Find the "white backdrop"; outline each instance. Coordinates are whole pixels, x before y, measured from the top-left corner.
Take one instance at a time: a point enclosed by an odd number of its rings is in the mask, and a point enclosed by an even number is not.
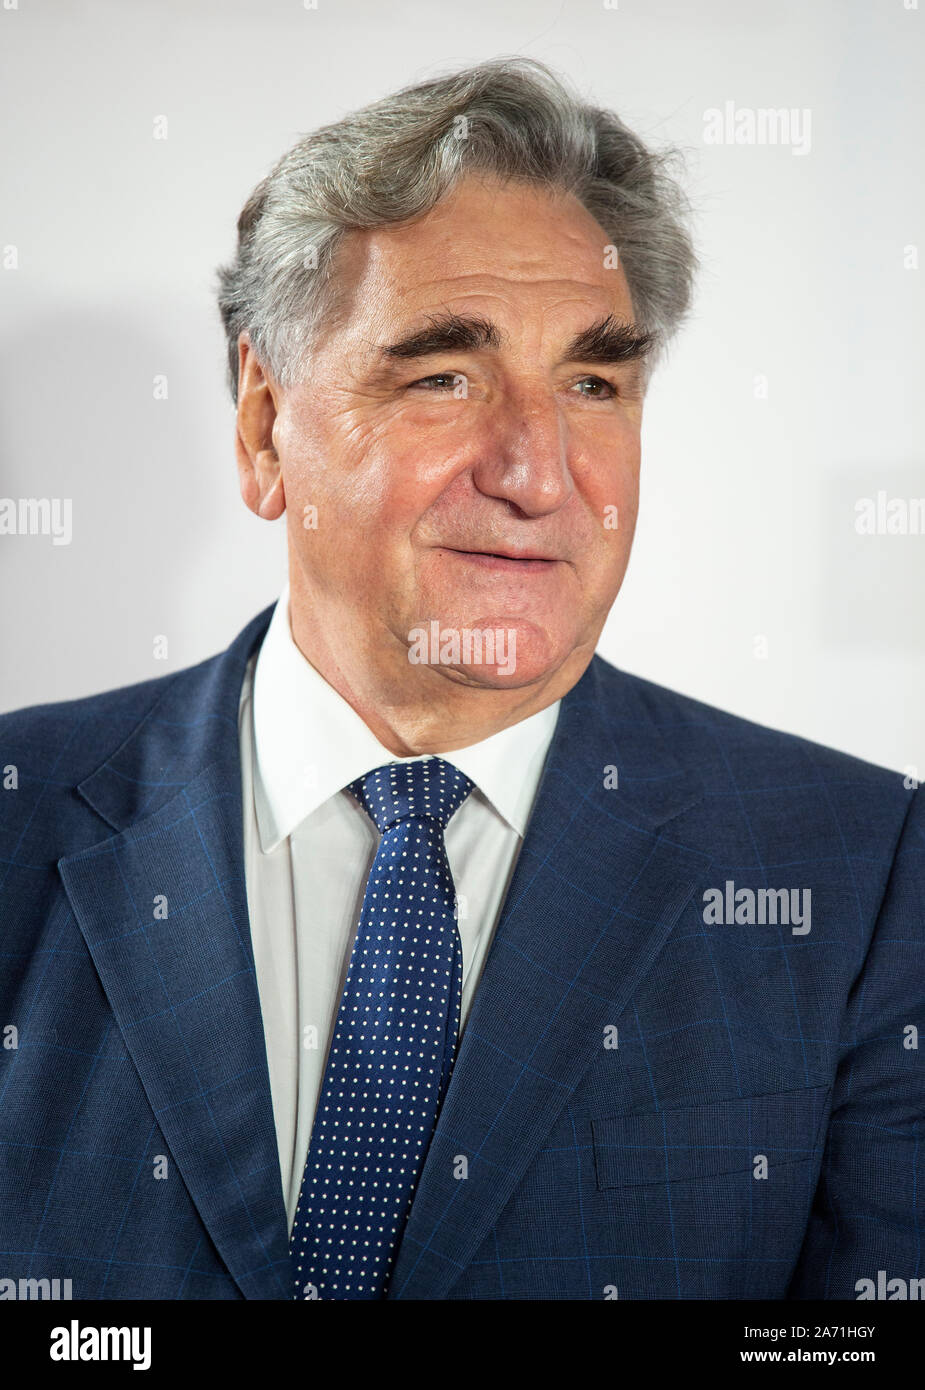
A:
[[[0,498],[72,498],[71,544],[40,535],[0,535],[0,710],[86,694],[177,670],[218,650],[278,592],[285,575],[285,524],[257,521],[239,499],[213,273],[232,251],[236,216],[252,187],[297,136],[399,86],[497,54],[519,52],[545,61],[656,144],[680,144],[686,152],[703,271],[693,319],[653,382],[645,412],[642,508],[634,555],[600,648],[616,664],[713,704],[896,768],[925,768],[925,534],[857,534],[857,500],[924,498],[922,381],[923,98],[923,13],[912,0],[617,0],[468,0],[460,5],[372,0],[132,0],[4,0],[0,12],[3,149],[0,177]],[[810,113],[809,144],[708,144],[705,111],[784,108]],[[157,634],[169,636],[169,659],[153,659]],[[153,398],[156,376],[167,376],[168,399]],[[154,139],[156,118],[167,116],[167,139]]]

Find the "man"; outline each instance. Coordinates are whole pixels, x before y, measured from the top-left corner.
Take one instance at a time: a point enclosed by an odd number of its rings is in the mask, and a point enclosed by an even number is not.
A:
[[[661,162],[611,113],[585,107],[539,64],[498,60],[397,94],[299,142],[258,187],[240,217],[237,258],[221,275],[242,497],[260,518],[286,517],[290,574],[285,593],[220,655],[174,675],[105,694],[16,712],[2,718],[3,1146],[2,1257],[8,1277],[71,1278],[75,1298],[631,1299],[858,1298],[871,1280],[917,1277],[925,1196],[920,1030],[925,1020],[922,805],[898,775],[725,714],[614,669],[593,652],[626,570],[636,517],[642,406],[651,366],[687,310],[694,263],[680,194]]]

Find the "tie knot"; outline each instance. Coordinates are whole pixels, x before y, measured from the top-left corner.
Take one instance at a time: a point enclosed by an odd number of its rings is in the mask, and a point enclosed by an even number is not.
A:
[[[414,817],[435,820],[444,830],[455,812],[473,789],[473,783],[452,764],[439,758],[427,758],[427,760],[383,765],[350,784],[347,789],[359,801],[382,833],[401,821]]]

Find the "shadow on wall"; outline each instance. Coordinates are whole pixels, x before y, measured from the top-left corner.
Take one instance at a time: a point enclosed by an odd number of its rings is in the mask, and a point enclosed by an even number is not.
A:
[[[233,450],[233,413],[227,403],[227,434],[209,438],[223,384],[221,359],[193,363],[185,345],[142,332],[127,316],[82,313],[44,318],[0,344],[0,373],[5,407],[0,418],[0,498],[15,501],[15,525],[45,526],[46,534],[0,535],[0,645],[5,655],[0,676],[0,710],[77,696],[166,674],[220,649],[277,589],[284,523],[269,526],[252,517],[240,500]],[[240,556],[252,553],[258,578],[268,576],[257,599]],[[48,499],[30,517],[22,514],[19,499]],[[154,638],[167,635],[167,659],[154,659]],[[230,575],[246,586],[238,603]]]

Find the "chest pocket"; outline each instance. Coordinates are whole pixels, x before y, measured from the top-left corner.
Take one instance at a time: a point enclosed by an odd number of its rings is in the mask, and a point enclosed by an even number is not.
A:
[[[778,1167],[807,1161],[815,1155],[830,1088],[819,1086],[788,1091],[591,1120],[592,1140],[598,1189],[622,1188],[691,1180],[744,1171],[755,1171],[762,1158],[766,1161],[768,1174]]]

